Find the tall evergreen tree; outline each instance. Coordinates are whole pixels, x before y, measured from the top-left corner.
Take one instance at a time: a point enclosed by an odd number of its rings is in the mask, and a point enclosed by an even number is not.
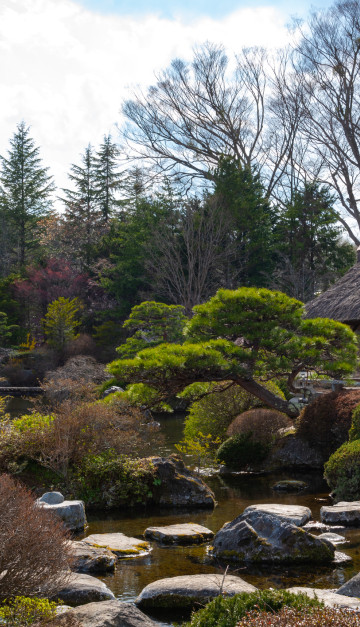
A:
[[[35,146],[34,140],[29,136],[30,129],[22,120],[10,141],[10,147],[7,158],[0,155],[0,182],[2,187],[0,191],[0,206],[1,220],[6,227],[7,237],[6,245],[11,254],[12,261],[11,265],[16,267],[19,271],[23,270],[29,258],[39,247],[40,223],[43,217],[48,214],[51,208],[51,194],[55,189],[52,177],[48,175],[48,168],[42,167],[39,155],[39,148]]]
[[[61,199],[66,205],[64,220],[65,222],[65,237],[72,250],[73,256],[78,259],[81,267],[86,267],[90,265],[92,247],[98,240],[101,234],[101,227],[103,224],[103,218],[97,202],[97,195],[95,171],[95,160],[92,147],[89,144],[81,158],[81,165],[72,164],[70,169],[69,178],[73,185],[73,189],[63,189],[65,197]]]
[[[117,203],[115,195],[120,186],[120,175],[118,169],[117,163],[119,152],[117,145],[111,141],[111,136],[109,133],[104,139],[98,150],[94,159],[94,169],[95,187],[98,205],[102,213],[104,221],[108,222],[113,213]]]

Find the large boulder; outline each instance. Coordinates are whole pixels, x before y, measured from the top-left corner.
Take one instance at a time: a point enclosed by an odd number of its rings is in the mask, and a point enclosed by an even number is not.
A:
[[[290,434],[279,439],[272,449],[270,454],[266,461],[266,467],[268,470],[291,469],[305,470],[322,469],[326,459],[316,447],[312,447],[303,439],[294,434]]]
[[[105,534],[93,534],[85,538],[83,542],[94,547],[107,549],[113,553],[119,558],[142,556],[148,553],[151,549],[149,542],[132,537],[129,537],[121,533],[107,533]]]
[[[223,594],[227,596],[231,596],[243,592],[253,592],[257,590],[256,588],[239,577],[228,575],[224,578],[224,575],[214,574],[201,574],[197,575],[180,576],[162,579],[155,581],[144,588],[134,603],[140,607],[146,609],[163,609],[167,608],[176,609],[190,609],[196,606],[205,604],[215,597]]]
[[[323,506],[320,511],[321,521],[327,524],[333,525],[356,526],[356,527],[360,526],[360,501],[356,501],[352,502],[340,502],[332,506]]]
[[[301,562],[328,563],[334,559],[334,548],[331,543],[319,539],[297,526],[282,519],[277,516],[259,511],[253,511],[245,515],[241,515],[231,522],[224,525],[216,535],[213,544],[212,554],[227,561],[250,562],[274,562],[297,563]]]
[[[182,545],[193,544],[199,544],[210,541],[214,537],[214,533],[206,527],[193,523],[184,523],[182,524],[176,524],[160,527],[148,527],[144,533],[145,538],[156,540],[163,544],[178,544]]]
[[[53,491],[54,492],[49,492],[45,493],[38,499],[39,503],[43,502],[50,505],[60,504],[64,502],[65,500],[64,496],[59,492]]]
[[[360,599],[351,599],[343,594],[339,594],[340,590],[336,592],[330,589],[311,588],[303,587],[292,587],[287,589],[290,593],[301,593],[305,594],[311,598],[316,598],[328,607],[337,607],[350,609],[360,611]]]
[[[96,578],[86,574],[71,573],[66,584],[61,586],[52,596],[52,600],[61,600],[66,604],[72,606],[76,606],[89,603],[115,599],[114,595],[108,587],[103,582]]]
[[[150,458],[155,468],[155,484],[153,490],[153,501],[160,506],[173,507],[214,507],[216,503],[214,494],[210,488],[203,482],[201,478],[185,466],[181,458],[177,455],[173,454],[167,458],[157,457]]]
[[[295,505],[280,504],[274,503],[276,504],[258,504],[247,507],[243,513],[244,518],[249,514],[254,511],[267,513],[273,515],[298,526],[302,526],[308,522],[311,518],[311,511],[308,507]]]
[[[110,550],[103,548],[95,547],[83,541],[77,541],[75,542],[71,542],[71,547],[74,558],[72,569],[77,572],[82,573],[104,573],[112,571],[115,569],[116,557]]]
[[[122,627],[156,627],[155,623],[132,604],[113,600],[94,603],[89,603],[65,612],[46,625],[49,627]]]
[[[359,573],[353,577],[347,582],[340,587],[337,591],[337,593],[345,596],[356,597],[360,597],[360,573]]]
[[[53,500],[54,497],[49,497],[52,493],[47,493],[35,501],[36,505],[52,512],[63,521],[66,528],[72,531],[80,531],[84,529],[86,525],[86,520],[85,507],[83,501],[77,500],[66,501],[49,503],[48,500]],[[43,500],[45,496],[46,500]],[[59,497],[55,497],[56,500]],[[53,493],[57,494],[61,493]]]

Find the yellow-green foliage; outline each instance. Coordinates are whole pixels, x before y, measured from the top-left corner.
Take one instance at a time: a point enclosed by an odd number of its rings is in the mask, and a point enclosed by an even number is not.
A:
[[[324,476],[334,493],[336,500],[356,501],[360,499],[360,438],[344,444],[333,453],[324,467]]]
[[[205,385],[207,385],[207,392],[213,392],[196,401],[191,405],[188,416],[186,418],[184,432],[185,438],[192,439],[197,438],[199,431],[206,435],[210,434],[214,439],[219,438],[222,442],[228,437],[226,434],[227,429],[235,417],[249,409],[263,406],[260,400],[237,385],[228,386],[231,382],[225,382],[217,385],[215,382],[197,387],[189,386],[193,389],[188,390],[188,394],[205,391]],[[279,397],[284,398],[283,392],[280,389],[274,382],[267,382],[264,386]]]
[[[349,431],[349,440],[352,441],[360,439],[360,404],[355,407],[355,408],[352,413],[352,422],[351,427]]]
[[[39,412],[34,412],[34,413],[21,416],[21,417],[12,421],[12,428],[20,433],[29,432],[36,432],[45,428],[49,427],[54,418],[53,416],[40,414]]]
[[[29,625],[46,623],[55,617],[57,604],[46,599],[41,599],[36,597],[30,598],[21,596],[17,596],[0,606],[0,622],[9,627],[26,627]]]
[[[48,344],[57,349],[63,349],[66,344],[78,337],[76,332],[80,324],[78,317],[82,306],[78,298],[71,299],[60,297],[58,299],[49,304],[45,317],[42,321]]]

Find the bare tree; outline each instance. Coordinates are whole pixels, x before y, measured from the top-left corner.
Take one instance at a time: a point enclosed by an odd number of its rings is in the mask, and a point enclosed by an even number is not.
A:
[[[358,231],[360,224],[360,212],[358,206],[360,197],[360,0],[339,0],[329,9],[323,12],[312,12],[308,25],[303,29],[301,41],[295,46],[294,66],[301,84],[301,92],[293,93],[292,101],[296,97],[301,103],[303,111],[300,127],[302,135],[308,143],[312,164],[320,164],[320,177],[323,182],[330,183],[335,191],[342,209],[339,213],[339,219],[351,239],[358,245],[360,241]]]
[[[171,220],[167,220],[153,237],[149,251],[148,267],[155,278],[157,292],[175,304],[180,304],[184,306],[187,314],[191,313],[193,306],[203,302],[214,293],[219,286],[225,284],[229,279],[229,272],[233,280],[234,269],[228,270],[235,254],[236,247],[229,234],[231,226],[231,221],[221,209],[215,198],[209,198],[205,203],[195,199],[188,201],[182,210],[175,211]],[[240,272],[240,265],[235,272]]]

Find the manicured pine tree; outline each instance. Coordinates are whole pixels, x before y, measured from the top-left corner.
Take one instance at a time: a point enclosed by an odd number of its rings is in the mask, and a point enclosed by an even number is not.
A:
[[[94,174],[96,195],[99,208],[101,210],[104,221],[108,222],[110,218],[114,213],[117,203],[115,195],[120,186],[120,175],[117,162],[119,154],[119,150],[116,144],[111,141],[111,136],[109,133],[104,139],[98,150],[94,159]]]
[[[0,156],[0,181],[1,185],[0,194],[0,210],[2,221],[6,226],[7,237],[6,246],[11,255],[11,266],[22,272],[30,258],[39,248],[39,237],[41,233],[41,220],[50,212],[52,203],[51,194],[55,188],[52,177],[48,175],[48,168],[42,167],[38,149],[29,134],[30,129],[22,120],[10,141],[10,148],[8,152],[8,157]]]

